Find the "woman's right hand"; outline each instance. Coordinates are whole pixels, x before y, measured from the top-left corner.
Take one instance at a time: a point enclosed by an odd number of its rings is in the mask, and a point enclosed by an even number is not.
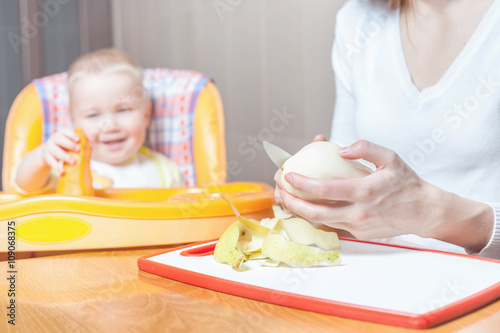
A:
[[[77,161],[67,152],[69,151],[78,152],[80,148],[78,143],[80,140],[79,136],[72,130],[64,129],[65,130],[60,130],[55,133],[42,145],[41,156],[45,163],[60,174],[62,174],[64,169],[61,162],[66,163],[71,165]]]
[[[281,168],[279,168],[275,174],[274,179],[276,184],[275,189],[274,195],[276,204],[280,204],[284,210],[288,212],[288,211],[282,200],[280,193],[283,188],[281,184]],[[326,137],[321,134],[317,134],[314,138],[312,142],[323,141],[327,141]]]

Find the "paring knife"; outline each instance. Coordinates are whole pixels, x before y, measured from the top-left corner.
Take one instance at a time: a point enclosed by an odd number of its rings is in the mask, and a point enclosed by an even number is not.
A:
[[[285,162],[285,161],[289,159],[292,155],[281,148],[273,144],[266,141],[263,141],[263,145],[266,152],[269,157],[278,168],[281,168]]]

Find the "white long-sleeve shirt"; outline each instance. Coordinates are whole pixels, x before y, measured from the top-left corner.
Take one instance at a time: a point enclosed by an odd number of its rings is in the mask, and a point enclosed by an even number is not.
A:
[[[495,0],[468,43],[443,76],[435,85],[419,91],[412,81],[403,53],[399,24],[399,10],[391,11],[368,0],[351,0],[338,12],[332,59],[336,82],[336,101],[332,127],[331,140],[341,145],[348,145],[360,139],[366,139],[395,151],[425,180],[443,189],[467,198],[490,204],[495,213],[495,225],[493,235],[488,244],[478,255],[500,259],[500,24],[500,0]],[[437,240],[425,239],[412,235],[397,237],[425,247],[464,253],[464,249]]]

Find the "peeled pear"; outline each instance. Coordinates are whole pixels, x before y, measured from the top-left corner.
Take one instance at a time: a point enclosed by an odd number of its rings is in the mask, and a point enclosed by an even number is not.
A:
[[[308,144],[294,155],[285,161],[281,169],[281,182],[287,192],[295,196],[311,202],[320,202],[325,200],[298,190],[293,187],[286,181],[284,177],[287,173],[292,172],[297,173],[312,178],[329,180],[334,179],[341,179],[360,178],[369,175],[372,171],[371,169],[357,161],[344,159],[337,152],[340,146],[332,142],[326,141],[319,141]]]

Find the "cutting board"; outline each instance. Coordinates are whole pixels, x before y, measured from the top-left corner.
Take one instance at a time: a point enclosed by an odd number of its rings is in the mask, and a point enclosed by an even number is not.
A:
[[[212,253],[217,241],[194,244],[172,249],[163,253],[142,257],[138,261],[139,269],[168,278],[201,287],[256,300],[315,312],[384,324],[421,329],[431,327],[460,316],[500,298],[500,261],[469,256],[347,239],[341,239],[341,265],[331,267],[293,268],[282,264],[277,268],[261,266],[255,262],[247,262],[241,271],[233,271],[230,266],[216,262]]]

